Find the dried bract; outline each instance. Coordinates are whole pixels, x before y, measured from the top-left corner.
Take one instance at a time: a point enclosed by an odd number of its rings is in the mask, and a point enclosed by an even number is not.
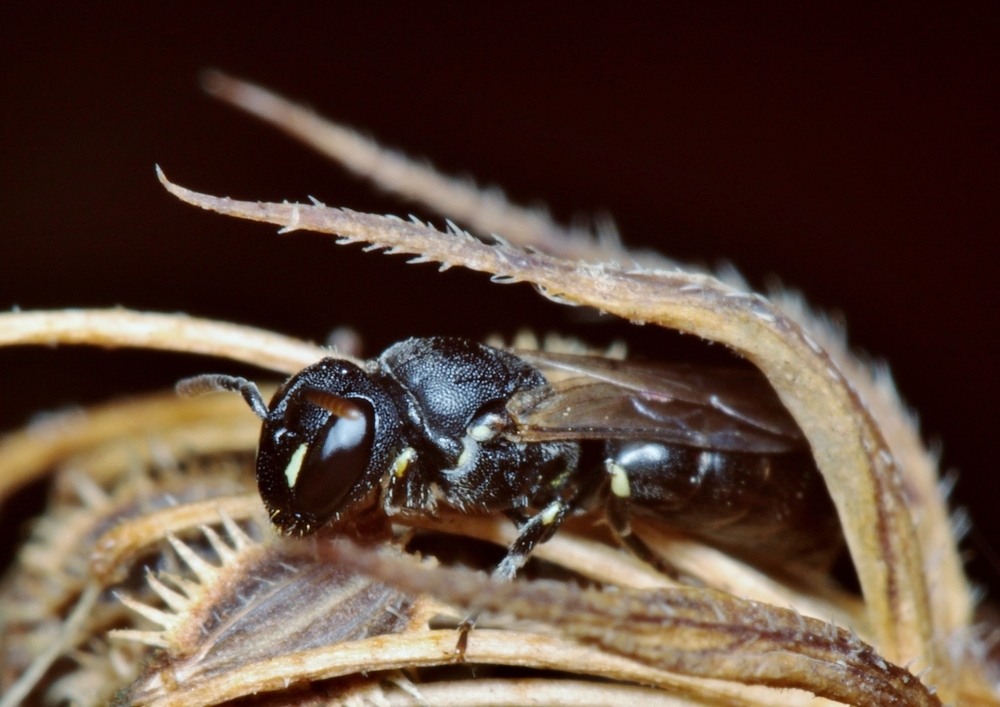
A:
[[[359,243],[432,262],[487,272],[498,282],[530,282],[551,299],[693,334],[724,344],[760,368],[805,435],[835,505],[863,592],[863,602],[823,576],[807,582],[769,573],[652,524],[637,522],[634,529],[665,560],[701,584],[682,587],[613,547],[589,517],[572,518],[551,541],[538,547],[525,573],[539,580],[497,585],[473,573],[437,566],[460,563],[487,570],[482,541],[508,546],[517,532],[505,519],[451,513],[359,521],[301,542],[276,536],[262,518],[249,467],[259,423],[234,396],[181,400],[160,397],[112,406],[10,436],[0,443],[0,498],[29,480],[54,472],[53,500],[0,592],[2,707],[27,699],[101,704],[119,688],[126,703],[195,707],[249,697],[275,704],[668,704],[800,705],[832,700],[854,704],[1000,704],[972,618],[973,603],[932,459],[884,373],[874,373],[850,354],[843,340],[792,297],[763,298],[732,278],[682,270],[666,259],[626,251],[609,231],[587,234],[561,228],[545,216],[414,163],[255,86],[214,73],[205,78],[210,92],[269,120],[384,187],[462,221],[488,241],[450,225],[445,233],[423,223],[308,204],[245,202],[199,194],[160,178],[167,190],[186,202],[224,214],[335,235],[340,243]],[[166,349],[221,356],[290,375],[332,352],[275,334],[179,316],[110,310],[0,314],[0,345],[74,343]],[[487,612],[460,654],[454,627],[471,609]],[[339,533],[362,540],[362,550],[334,541]]]

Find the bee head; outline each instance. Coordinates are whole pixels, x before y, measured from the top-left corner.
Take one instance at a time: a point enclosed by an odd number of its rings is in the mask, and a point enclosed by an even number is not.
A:
[[[304,369],[289,379],[266,406],[255,384],[240,378],[212,375],[185,380],[178,384],[179,392],[190,395],[213,390],[229,390],[240,392],[263,422],[256,460],[256,476],[259,492],[273,523],[282,533],[306,535],[356,509],[367,507],[380,491],[380,480],[388,467],[399,435],[400,422],[394,405],[382,388],[374,383],[366,372],[350,362],[328,358]]]
[[[380,492],[380,481],[389,465],[400,425],[395,407],[382,388],[374,383],[365,371],[351,363],[336,359],[325,359],[299,372],[287,381],[272,399],[262,429],[256,461],[256,474],[259,491],[274,525],[284,533],[306,535],[356,509],[367,507]]]

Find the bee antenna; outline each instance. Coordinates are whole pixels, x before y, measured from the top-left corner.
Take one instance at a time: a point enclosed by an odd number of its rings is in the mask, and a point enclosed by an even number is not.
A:
[[[303,387],[300,393],[304,399],[317,406],[324,409],[337,417],[352,419],[356,419],[362,416],[361,410],[348,399],[317,388]]]
[[[256,384],[244,378],[219,374],[206,374],[181,380],[175,385],[175,389],[178,394],[185,397],[194,397],[213,392],[227,391],[240,393],[255,414],[263,420],[267,420],[269,411]]]

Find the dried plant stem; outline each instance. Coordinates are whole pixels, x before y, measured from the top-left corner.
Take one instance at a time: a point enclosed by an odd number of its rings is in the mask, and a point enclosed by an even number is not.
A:
[[[201,682],[193,689],[181,688],[148,701],[141,694],[137,703],[149,707],[205,707],[249,695],[286,689],[290,681],[316,681],[355,673],[358,666],[377,666],[380,670],[453,664],[457,661],[455,632],[451,630],[436,630],[370,638],[285,656],[243,669],[235,676],[224,675]],[[590,675],[653,686],[676,691],[691,692],[694,684],[711,705],[713,699],[725,704],[755,706],[787,704],[782,695],[770,692],[765,700],[741,697],[746,687],[715,680],[707,683],[645,666],[630,660],[575,643],[549,637],[497,630],[481,630],[470,642],[465,658],[470,663],[519,666],[545,670],[577,670]]]
[[[132,347],[208,355],[240,361],[287,374],[293,373],[325,356],[347,357],[299,340],[250,327],[174,314],[160,314],[119,309],[103,310],[71,310],[0,313],[0,346],[35,344],[51,346],[61,344],[82,344],[111,347]]]
[[[523,208],[511,203],[499,189],[481,190],[469,181],[448,177],[395,151],[389,150],[351,129],[328,120],[305,107],[294,103],[257,85],[235,79],[216,71],[209,71],[203,75],[203,87],[211,94],[273,124],[359,175],[370,179],[383,189],[424,204],[441,214],[467,225],[482,235],[499,234],[512,243],[534,247],[557,256],[591,261],[614,260],[631,263],[634,258],[614,237],[599,241],[583,229],[567,229],[556,223],[543,211]]]
[[[850,354],[841,338],[828,335],[828,329],[814,327],[813,332],[823,349],[829,353],[845,376],[855,388],[880,429],[893,457],[905,472],[905,492],[926,562],[925,576],[935,578],[928,588],[937,635],[954,637],[954,644],[968,640],[966,634],[972,621],[974,603],[948,512],[947,499],[943,497],[939,484],[937,461],[924,447],[914,417],[903,405],[887,370],[877,366],[874,371]],[[782,308],[795,314],[802,309],[802,302],[785,300]],[[799,314],[800,321],[808,317]]]

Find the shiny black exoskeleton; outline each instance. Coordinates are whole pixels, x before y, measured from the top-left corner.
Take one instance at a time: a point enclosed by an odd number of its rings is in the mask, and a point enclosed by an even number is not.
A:
[[[620,540],[643,558],[656,563],[655,555],[629,530],[632,514],[654,517],[736,552],[811,563],[825,560],[839,544],[839,527],[824,485],[799,430],[760,375],[613,361],[595,357],[505,351],[455,337],[412,338],[393,346],[363,368],[341,359],[326,358],[288,379],[266,407],[253,382],[226,376],[202,376],[180,384],[188,392],[223,389],[239,391],[264,421],[256,463],[258,487],[275,525],[285,533],[306,534],[349,514],[379,506],[387,513],[433,513],[439,502],[460,511],[503,512],[518,523],[520,533],[494,575],[511,579],[537,544],[549,538],[568,515],[601,505]]]

